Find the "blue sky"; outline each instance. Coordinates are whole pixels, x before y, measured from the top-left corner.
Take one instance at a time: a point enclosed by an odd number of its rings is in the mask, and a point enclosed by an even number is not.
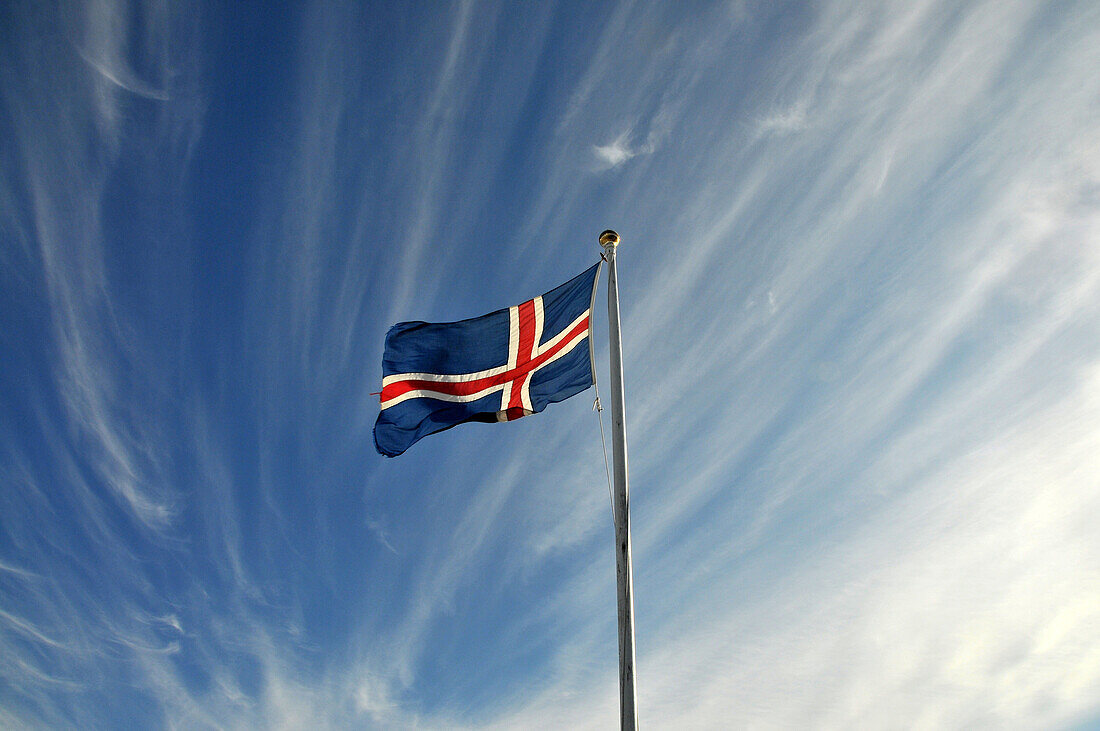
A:
[[[611,728],[618,717],[612,519],[591,392],[512,424],[473,424],[425,439],[397,460],[378,457],[371,442],[384,332],[397,320],[454,321],[518,303],[567,280],[595,262],[600,230],[618,229],[631,471],[640,721],[654,728],[1077,728],[1100,722],[1100,30],[1100,7],[1091,1],[822,2],[289,4],[4,3],[0,24],[0,727]],[[597,356],[606,364],[605,317],[597,311]]]

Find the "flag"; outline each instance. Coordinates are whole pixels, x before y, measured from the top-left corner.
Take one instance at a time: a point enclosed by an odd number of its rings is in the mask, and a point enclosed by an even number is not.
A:
[[[597,264],[563,285],[523,303],[476,318],[449,323],[403,322],[392,327],[386,336],[380,410],[374,429],[375,446],[380,453],[394,458],[423,437],[469,421],[508,421],[541,411],[550,403],[561,401],[593,385],[589,346],[591,302],[598,268]]]

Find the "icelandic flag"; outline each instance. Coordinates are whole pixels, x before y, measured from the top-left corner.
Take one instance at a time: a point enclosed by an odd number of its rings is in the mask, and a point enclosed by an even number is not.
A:
[[[374,429],[375,448],[383,455],[395,458],[423,437],[469,421],[508,421],[542,411],[549,403],[561,401],[593,385],[589,346],[591,301],[599,267],[598,263],[568,282],[532,300],[476,318],[450,323],[402,322],[391,328],[386,337],[380,410]]]

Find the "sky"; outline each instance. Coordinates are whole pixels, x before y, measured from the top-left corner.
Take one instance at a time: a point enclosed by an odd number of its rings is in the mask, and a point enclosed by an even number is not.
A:
[[[597,261],[599,232],[617,229],[631,487],[639,721],[648,728],[1088,728],[1100,725],[1100,81],[1100,5],[1090,0],[725,2],[142,3],[6,2],[0,8],[0,728],[611,728],[618,722],[614,530],[592,390],[515,423],[460,425],[387,460],[372,447],[385,332],[398,320],[453,321],[516,304],[565,282]],[[608,347],[601,285],[594,350],[606,383]]]

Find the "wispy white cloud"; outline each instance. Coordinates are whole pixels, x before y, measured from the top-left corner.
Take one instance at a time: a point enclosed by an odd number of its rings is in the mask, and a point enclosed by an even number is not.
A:
[[[178,17],[152,12],[143,17],[150,34],[140,36],[141,23],[135,23],[117,8],[102,4],[70,17],[66,8],[56,20],[81,42],[79,57],[55,35],[48,51],[25,37],[14,38],[11,52],[18,69],[4,86],[4,101],[13,121],[15,151],[21,183],[8,189],[25,191],[27,208],[17,207],[12,224],[38,245],[34,258],[46,287],[54,336],[54,376],[70,422],[69,449],[77,442],[92,462],[101,481],[141,523],[153,531],[165,528],[175,512],[174,498],[163,477],[166,456],[158,449],[152,415],[132,410],[122,393],[148,386],[142,380],[141,347],[116,303],[117,287],[107,264],[102,228],[104,193],[120,155],[127,151],[124,136],[126,105],[111,91],[101,88],[104,75],[111,77],[112,87],[125,87],[141,96],[160,99],[163,95],[134,80],[128,83],[127,57],[145,54],[157,74],[170,79],[176,71],[173,56],[152,52],[142,44],[163,42],[182,25]],[[186,96],[157,131],[170,141],[197,134],[183,131],[201,127],[201,110]],[[92,140],[85,138],[85,129],[67,122],[72,119],[96,120]],[[47,53],[59,63],[45,71],[38,63],[37,52]],[[96,77],[89,77],[80,58],[97,69]],[[42,74],[32,84],[31,68]],[[186,164],[185,156],[166,162]]]
[[[805,131],[809,126],[806,104],[802,102],[787,108],[774,111],[759,120],[756,125],[757,136],[763,136],[769,134],[784,134]]]
[[[637,146],[631,146],[632,131],[628,129],[607,145],[593,145],[593,152],[599,164],[598,169],[607,169],[616,167],[639,155],[652,154],[656,149],[656,144],[651,134],[649,141]]]
[[[390,541],[386,531],[381,523],[373,520],[369,520],[366,525],[376,537],[381,544],[389,551],[395,555],[400,554]]]
[[[1052,427],[1077,413],[1042,414],[1006,442],[946,465],[912,487],[908,497],[880,513],[873,513],[823,555],[799,557],[791,574],[764,584],[761,596],[737,602],[754,614],[736,612],[696,631],[687,623],[651,661],[653,721],[677,719],[708,726],[722,716],[736,723],[762,722],[784,726],[811,722],[822,727],[886,727],[900,716],[920,725],[1058,725],[1089,711],[1091,702],[1077,692],[1100,672],[1095,654],[1078,642],[1096,626],[1100,606],[1084,588],[1099,578],[1085,567],[1096,546],[1081,523],[1064,519],[1080,510],[1094,514],[1097,500],[1077,490],[1081,458],[1088,462],[1098,435],[1085,433],[1068,444]]]
[[[631,149],[628,145],[628,133],[624,133],[607,145],[597,145],[593,147],[594,154],[603,163],[605,167],[615,167],[635,156],[637,152]]]
[[[105,64],[93,58],[82,50],[78,49],[81,58],[90,66],[107,80],[124,90],[146,98],[167,101],[171,98],[167,92],[153,87],[137,78],[126,69],[113,70]]]

